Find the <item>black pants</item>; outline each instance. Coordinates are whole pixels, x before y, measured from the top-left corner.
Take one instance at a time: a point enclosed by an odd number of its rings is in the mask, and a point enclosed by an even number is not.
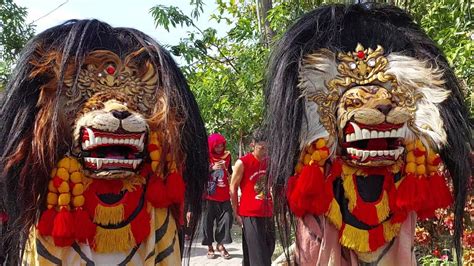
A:
[[[203,221],[203,237],[202,245],[212,245],[214,241],[220,244],[227,244],[232,243],[231,233],[230,231],[232,226],[233,218],[233,214],[232,207],[230,201],[226,201],[222,202],[207,200],[206,203],[206,210],[204,214]],[[216,223],[215,234],[213,229],[214,227],[214,223]]]
[[[241,217],[243,224],[243,233],[242,237],[243,253],[244,260],[243,263],[244,266],[267,266],[271,265],[271,260],[275,247],[275,228],[271,217]]]

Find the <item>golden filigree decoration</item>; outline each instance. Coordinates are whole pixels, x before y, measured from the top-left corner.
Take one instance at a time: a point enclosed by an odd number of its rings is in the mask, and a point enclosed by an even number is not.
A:
[[[89,97],[100,91],[107,90],[118,90],[128,95],[143,113],[150,114],[153,110],[157,100],[156,97],[157,93],[158,75],[152,63],[141,56],[145,51],[144,47],[139,50],[130,54],[123,60],[116,54],[107,50],[97,50],[90,53],[86,58],[77,78],[77,86],[79,90],[72,90],[75,81],[73,76],[66,77],[65,83],[69,88],[67,96],[71,98],[73,102],[84,98]]]
[[[398,106],[406,107],[411,112],[413,117],[416,109],[416,101],[418,97],[413,89],[399,87],[395,76],[387,73],[388,60],[384,55],[384,48],[378,44],[375,50],[371,48],[366,49],[359,43],[354,51],[345,53],[341,52],[336,55],[339,62],[337,69],[339,73],[336,78],[328,81],[326,85],[328,93],[319,91],[307,96],[308,99],[317,103],[319,107],[320,121],[332,136],[336,134],[336,104],[343,92],[352,87],[361,85],[372,84],[378,84],[387,88],[390,88],[390,92],[396,97]]]

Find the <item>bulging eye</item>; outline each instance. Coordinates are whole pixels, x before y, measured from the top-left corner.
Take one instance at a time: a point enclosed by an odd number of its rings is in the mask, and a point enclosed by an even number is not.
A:
[[[345,103],[345,107],[348,108],[348,107],[357,108],[361,107],[363,103],[362,102],[360,99],[347,99]]]

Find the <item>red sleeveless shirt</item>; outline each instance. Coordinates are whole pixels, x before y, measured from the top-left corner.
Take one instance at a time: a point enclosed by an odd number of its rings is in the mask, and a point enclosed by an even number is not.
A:
[[[262,217],[272,217],[273,205],[272,198],[270,193],[265,191],[265,185],[267,181],[266,171],[267,165],[267,161],[265,160],[260,161],[251,153],[249,153],[239,159],[243,162],[244,171],[242,179],[240,183],[241,195],[237,213],[241,216]]]

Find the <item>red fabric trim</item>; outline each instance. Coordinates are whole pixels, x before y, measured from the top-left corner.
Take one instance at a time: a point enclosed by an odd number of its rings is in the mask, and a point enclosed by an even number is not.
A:
[[[150,234],[150,220],[151,222],[150,214],[146,211],[146,207],[144,207],[140,212],[135,219],[132,220],[130,224],[132,233],[134,237],[136,244],[138,244],[144,241],[146,237]]]
[[[369,246],[370,250],[374,251],[386,243],[386,241],[384,235],[383,225],[380,225],[375,228],[371,229],[368,231],[369,235]]]

